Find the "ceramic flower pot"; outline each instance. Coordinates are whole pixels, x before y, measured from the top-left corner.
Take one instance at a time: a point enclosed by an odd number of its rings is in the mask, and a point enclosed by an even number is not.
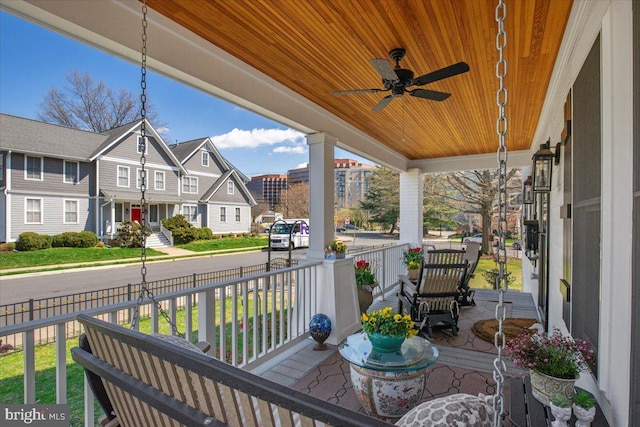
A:
[[[551,401],[550,403],[551,412],[555,419],[552,423],[552,427],[567,427],[568,425],[567,421],[571,418],[572,411],[570,407],[563,407],[555,406]]]
[[[382,353],[389,353],[399,351],[405,339],[405,335],[389,335],[383,334],[376,332],[367,334],[373,348],[373,350]]]
[[[419,275],[419,269],[409,269],[408,272],[408,276],[410,280],[417,280]]]
[[[589,427],[594,419],[595,418],[596,408],[594,407],[587,409],[581,407],[574,404],[573,409],[575,415],[578,420],[575,424],[576,427]]]
[[[574,388],[577,378],[571,379],[565,379],[553,377],[536,371],[530,371],[530,378],[533,396],[540,402],[546,406],[549,406],[551,397],[557,394],[562,394],[569,400],[571,400],[574,393]]]

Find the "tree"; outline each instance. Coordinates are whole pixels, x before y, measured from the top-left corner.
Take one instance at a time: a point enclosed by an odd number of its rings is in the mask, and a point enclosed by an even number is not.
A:
[[[280,208],[283,213],[285,218],[309,218],[309,187],[308,183],[297,183],[281,193]]]
[[[141,106],[139,96],[122,88],[117,92],[108,86],[102,81],[95,82],[90,73],[82,73],[74,70],[66,75],[67,86],[62,89],[54,87],[43,97],[38,115],[39,119],[44,121],[78,129],[100,133],[140,119]],[[158,122],[158,116],[151,103],[145,102],[147,120],[157,129],[165,124]]]
[[[446,174],[446,178],[449,185],[453,191],[448,193],[442,194],[443,199],[450,207],[459,209],[463,212],[470,214],[478,214],[481,218],[483,239],[482,242],[482,253],[489,253],[492,233],[491,227],[491,223],[494,207],[497,201],[497,195],[498,191],[497,184],[498,172],[496,168],[489,170],[477,170],[458,172],[454,172]],[[520,184],[515,182],[511,182],[511,178],[518,174],[520,169],[512,169],[507,172],[507,191],[513,191],[520,188]]]
[[[460,210],[451,206],[446,202],[445,195],[451,195],[452,189],[448,186],[445,174],[439,173],[424,174],[423,209],[425,232],[429,229],[440,229],[444,226],[454,228],[459,225]]]
[[[380,167],[369,177],[369,186],[368,190],[365,194],[365,201],[361,201],[361,207],[370,213],[369,217],[371,221],[380,223],[386,226],[390,226],[389,234],[394,232],[399,212],[400,203],[399,196],[399,174],[386,167]]]

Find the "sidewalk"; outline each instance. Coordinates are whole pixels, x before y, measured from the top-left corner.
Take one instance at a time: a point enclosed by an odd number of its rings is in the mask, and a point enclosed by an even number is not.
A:
[[[113,260],[93,261],[74,263],[51,265],[44,265],[0,270],[0,276],[6,276],[16,272],[15,277],[20,273],[39,272],[50,272],[63,271],[64,269],[88,267],[96,267],[108,265],[116,265],[140,263],[140,258],[123,258]],[[170,247],[156,248],[157,251],[166,253],[163,255],[147,256],[147,262],[153,262],[184,258],[191,258],[205,256],[209,256],[213,254],[223,254],[237,252],[247,252],[264,249],[259,245],[258,247],[253,247],[226,249],[217,250],[202,252],[197,252],[175,247]]]

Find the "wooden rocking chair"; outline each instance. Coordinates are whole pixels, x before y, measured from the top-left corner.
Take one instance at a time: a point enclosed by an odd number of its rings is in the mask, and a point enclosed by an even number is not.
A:
[[[477,242],[468,242],[463,256],[463,260],[468,262],[468,267],[465,275],[459,286],[459,295],[457,300],[459,305],[464,306],[475,306],[474,295],[474,290],[469,288],[469,281],[473,278],[481,253],[481,245]]]
[[[417,285],[413,283],[405,276],[400,276],[400,290],[398,296],[399,312],[403,313],[405,305],[412,318],[418,325],[420,329],[426,328],[428,335],[432,338],[433,328],[437,323],[443,323],[445,328],[450,328],[454,336],[457,336],[457,323],[459,312],[458,306],[459,286],[465,275],[469,264],[464,261],[460,263],[428,264],[424,265],[422,276]]]

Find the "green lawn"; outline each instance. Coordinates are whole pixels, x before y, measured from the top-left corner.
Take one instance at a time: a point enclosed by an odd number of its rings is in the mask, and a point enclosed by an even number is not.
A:
[[[266,247],[268,244],[268,238],[263,236],[258,236],[254,237],[241,237],[237,238],[231,237],[209,240],[201,240],[182,245],[175,245],[177,247],[197,252],[203,252],[215,250],[234,249],[256,247]]]
[[[479,261],[478,265],[475,271],[474,278],[471,279],[469,285],[471,288],[488,289],[493,289],[493,285],[489,284],[484,278],[482,272],[488,270],[498,268],[497,263],[490,257],[483,258],[482,257]],[[507,264],[507,272],[511,272],[511,276],[515,277],[514,282],[509,285],[509,289],[512,290],[522,291],[522,273],[521,260],[516,258],[509,258]]]
[[[0,270],[52,265],[53,266],[70,263],[83,263],[110,260],[124,260],[140,258],[142,251],[138,248],[123,248],[119,247],[105,248],[53,248],[34,251],[12,252],[0,252]],[[165,255],[162,253],[149,248],[146,250],[147,256],[160,255]]]

